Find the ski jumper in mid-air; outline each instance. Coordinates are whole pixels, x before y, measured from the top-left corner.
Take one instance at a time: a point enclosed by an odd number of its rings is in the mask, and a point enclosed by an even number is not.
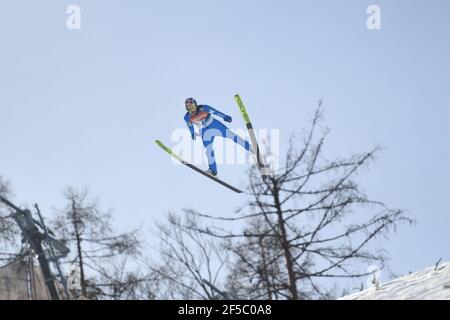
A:
[[[226,122],[232,122],[232,117],[223,113],[208,105],[197,105],[196,99],[190,98],[185,99],[185,107],[187,111],[184,118],[191,134],[191,138],[195,141],[196,136],[193,125],[195,125],[199,128],[204,147],[205,147],[208,160],[209,168],[206,172],[213,176],[217,176],[217,166],[214,153],[213,144],[215,137],[219,136],[230,139],[244,148],[248,151],[253,153],[250,143],[242,138],[227,127],[221,122],[215,119],[213,115],[219,116]]]

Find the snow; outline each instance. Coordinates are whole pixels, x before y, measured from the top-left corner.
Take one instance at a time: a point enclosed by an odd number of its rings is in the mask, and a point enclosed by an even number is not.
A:
[[[450,262],[441,264],[425,269],[425,270],[405,275],[387,283],[378,285],[366,290],[358,292],[343,297],[338,300],[450,300]]]

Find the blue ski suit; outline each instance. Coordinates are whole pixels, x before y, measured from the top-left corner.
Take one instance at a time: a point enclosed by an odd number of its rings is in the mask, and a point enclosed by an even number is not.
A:
[[[250,152],[252,152],[250,143],[239,136],[219,121],[213,118],[213,115],[219,116],[227,122],[231,122],[232,118],[225,114],[208,105],[198,105],[196,114],[194,115],[188,112],[185,114],[184,119],[191,133],[191,136],[194,141],[195,137],[194,124],[199,127],[203,143],[205,147],[208,160],[209,168],[212,172],[217,173],[217,166],[213,147],[213,143],[216,136],[221,136],[232,140]]]

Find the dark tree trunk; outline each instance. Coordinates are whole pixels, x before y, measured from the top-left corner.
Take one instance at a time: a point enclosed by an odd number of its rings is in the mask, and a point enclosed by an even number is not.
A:
[[[287,234],[285,226],[285,222],[283,218],[283,213],[280,201],[279,192],[277,182],[273,179],[273,188],[274,204],[277,212],[278,224],[280,231],[280,240],[281,244],[284,254],[286,262],[286,266],[288,273],[289,283],[288,287],[291,294],[291,300],[299,300],[295,275],[292,256],[290,250],[289,242],[287,238]]]
[[[80,280],[81,292],[83,296],[86,296],[86,285],[84,269],[83,257],[81,243],[82,241],[80,232],[78,223],[79,224],[80,220],[77,214],[77,212],[74,201],[72,201],[72,213],[74,229],[75,231],[78,259],[80,271]]]

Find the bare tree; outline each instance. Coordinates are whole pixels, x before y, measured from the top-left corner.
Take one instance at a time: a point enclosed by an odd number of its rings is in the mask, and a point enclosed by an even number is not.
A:
[[[148,300],[155,299],[158,293],[159,287],[158,275],[151,273],[143,273],[136,267],[136,263],[132,262],[130,267],[130,263],[127,256],[116,258],[112,260],[110,259],[95,268],[95,276],[90,278],[89,283],[93,283],[90,289],[95,291],[95,296],[114,300]]]
[[[116,233],[113,229],[111,223],[112,218],[110,212],[105,212],[100,209],[96,200],[91,200],[86,189],[80,191],[70,188],[64,193],[68,203],[53,222],[55,230],[71,249],[71,253],[68,262],[78,267],[80,280],[81,294],[91,298],[119,299],[130,294],[129,292],[138,281],[144,281],[144,279],[138,278],[134,272],[127,272],[126,263],[129,259],[138,256],[140,252],[140,242],[137,237],[137,231],[122,233]]]
[[[11,212],[7,209],[0,202],[0,261],[7,263],[15,258],[20,252],[21,248],[19,244],[20,242],[18,236],[20,233],[18,228],[15,222],[11,217]],[[12,198],[12,192],[10,182],[4,178],[0,174],[0,195],[6,198]]]
[[[283,298],[282,289],[286,280],[282,271],[283,267],[278,258],[281,248],[279,241],[274,237],[266,237],[263,235],[269,231],[265,223],[262,219],[256,217],[249,222],[249,226],[244,230],[243,234],[258,234],[262,236],[245,238],[238,244],[228,240],[225,241],[225,248],[236,255],[237,259],[231,264],[227,279],[227,291],[232,292],[238,297],[255,300],[256,299],[276,300]]]
[[[355,278],[367,276],[367,272],[361,270],[364,263],[384,263],[386,253],[372,249],[371,244],[381,236],[385,236],[401,222],[412,222],[401,210],[389,208],[381,202],[369,199],[355,180],[359,172],[370,164],[379,148],[343,159],[328,161],[323,156],[324,143],[329,131],[320,127],[321,115],[321,102],[312,119],[310,128],[303,138],[292,136],[282,168],[263,181],[255,167],[250,171],[249,202],[233,217],[218,217],[197,213],[197,216],[212,220],[244,223],[248,226],[240,232],[232,232],[223,227],[195,228],[199,232],[227,240],[229,250],[235,254],[235,264],[232,269],[229,287],[236,288],[236,283],[241,283],[238,292],[247,292],[251,297],[269,299],[284,298],[297,300],[316,297],[328,298],[329,294],[322,285],[324,279],[343,278]]]
[[[200,227],[196,218],[191,212],[187,210],[182,217],[169,213],[165,224],[157,223],[158,235],[161,242],[160,246],[157,250],[161,261],[157,264],[147,262],[147,264],[152,271],[159,276],[159,286],[161,289],[159,298],[172,299],[211,299],[222,298],[226,293],[220,291],[216,286],[220,280],[221,271],[226,267],[227,255],[218,242],[205,235],[200,232],[194,231]]]

